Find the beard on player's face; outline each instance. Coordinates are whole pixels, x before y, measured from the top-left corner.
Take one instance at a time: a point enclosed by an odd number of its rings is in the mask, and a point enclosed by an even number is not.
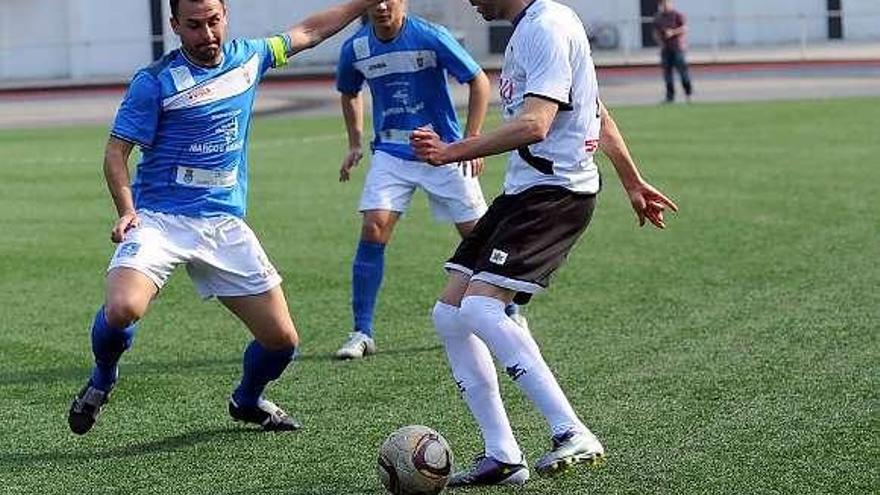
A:
[[[222,46],[225,40],[227,31],[227,14],[225,4],[216,0],[203,2],[182,2],[178,16],[172,19],[172,26],[179,37],[184,51],[199,64],[208,65],[215,65],[220,61]]]
[[[220,47],[223,42],[217,41],[187,46],[184,46],[188,54],[194,58],[198,62],[203,64],[210,65],[218,61],[220,54]]]

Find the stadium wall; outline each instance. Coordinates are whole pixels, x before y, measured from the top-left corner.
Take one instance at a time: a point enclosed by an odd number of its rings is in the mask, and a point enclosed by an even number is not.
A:
[[[151,28],[151,3],[161,1],[164,21],[169,16],[167,0],[1,0],[0,5],[0,82],[54,79],[94,80],[124,78],[152,60],[153,39]],[[826,41],[829,35],[828,2],[824,0],[677,0],[677,6],[690,16],[690,45],[715,47],[769,45],[785,43]],[[641,2],[637,0],[562,0],[574,8],[598,38],[593,45],[626,52],[641,49],[643,45]],[[236,36],[264,36],[281,31],[310,12],[326,6],[330,0],[229,0],[231,12],[231,33]],[[509,29],[505,23],[483,24],[465,1],[441,0],[410,0],[410,6],[415,13],[444,24],[479,58],[485,60],[493,56],[491,39]],[[842,35],[846,40],[880,40],[880,3],[876,0],[842,0]],[[295,69],[325,71],[335,60],[340,45],[346,33],[298,57]],[[177,41],[166,24],[162,40],[166,49],[177,47]]]

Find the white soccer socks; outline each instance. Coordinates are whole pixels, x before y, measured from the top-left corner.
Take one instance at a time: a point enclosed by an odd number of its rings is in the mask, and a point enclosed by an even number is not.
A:
[[[432,316],[437,333],[443,342],[453,376],[472,414],[480,427],[485,445],[486,455],[504,463],[516,464],[522,462],[522,453],[514,437],[500,394],[496,371],[490,352],[484,343],[470,331],[459,316],[459,308],[438,301],[434,307]]]
[[[519,385],[529,399],[534,403],[550,425],[553,435],[560,435],[569,430],[588,431],[577,416],[542,356],[536,343],[529,332],[524,331],[504,313],[504,303],[494,298],[482,296],[468,296],[463,299],[460,310],[460,317],[487,346],[506,369],[507,374]]]

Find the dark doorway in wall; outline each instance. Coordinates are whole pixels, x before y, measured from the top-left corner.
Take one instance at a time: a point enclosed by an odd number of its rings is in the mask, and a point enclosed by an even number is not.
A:
[[[642,19],[641,25],[642,39],[642,47],[652,47],[657,46],[657,43],[653,36],[653,18],[657,11],[657,0],[641,0],[640,11]]]
[[[150,0],[151,30],[151,43],[153,60],[157,60],[164,55],[164,23],[162,5],[163,0]]]
[[[506,24],[491,24],[489,27],[489,53],[494,54],[501,54],[505,53],[508,42],[513,32],[513,26]]]
[[[843,39],[844,35],[843,28],[842,0],[827,0],[828,20],[828,39]]]

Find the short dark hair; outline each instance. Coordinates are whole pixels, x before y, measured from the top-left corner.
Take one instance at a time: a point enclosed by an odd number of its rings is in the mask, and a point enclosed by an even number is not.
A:
[[[179,11],[179,6],[180,0],[169,0],[170,7],[173,18],[177,18]],[[204,0],[184,0],[187,1],[200,2]],[[225,4],[225,0],[219,0],[221,4]]]

